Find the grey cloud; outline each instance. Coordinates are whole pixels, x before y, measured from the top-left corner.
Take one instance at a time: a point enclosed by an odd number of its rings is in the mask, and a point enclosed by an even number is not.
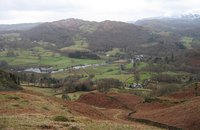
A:
[[[116,0],[118,1],[112,0],[0,0],[0,6],[1,4],[0,13],[0,23],[9,23],[37,21],[46,21],[53,20],[64,19],[72,17],[89,20],[102,21],[108,19],[122,21],[129,21],[136,20],[141,18],[150,17],[158,17],[167,15],[165,14],[174,15],[179,15],[182,13],[190,11],[190,10],[199,9],[199,4],[198,0]]]
[[[4,0],[0,1],[1,8],[0,9],[1,10],[7,11],[11,10],[26,11],[31,11],[35,10],[40,11],[54,10],[55,11],[64,10],[68,10],[70,11],[79,9],[82,7],[78,7],[78,6],[66,1],[60,0]]]

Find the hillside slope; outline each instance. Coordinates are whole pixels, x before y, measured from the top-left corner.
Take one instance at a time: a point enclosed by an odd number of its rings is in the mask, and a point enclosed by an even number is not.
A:
[[[103,110],[93,106],[78,102],[71,102],[60,99],[54,97],[46,96],[42,95],[42,94],[27,90],[22,91],[14,92],[0,92],[0,129],[7,130],[16,129],[25,130],[29,129],[30,130],[36,130],[34,129],[41,130],[47,129],[72,130],[102,130],[102,128],[107,130],[131,130],[135,129],[139,130],[154,129],[160,130],[160,128],[155,127],[135,122],[128,122],[118,119],[118,115],[123,111],[116,109],[117,110],[112,109],[108,114],[109,109],[106,109],[106,113]]]
[[[195,91],[191,88],[184,90],[162,97],[158,98],[161,100],[157,101],[154,101],[147,103],[140,104],[135,108],[136,112],[131,115],[133,118],[142,119],[148,120],[178,127],[183,129],[190,130],[198,130],[200,126],[200,122],[199,118],[200,112],[199,110],[200,106],[200,101],[199,103],[200,98],[199,96],[195,96]]]

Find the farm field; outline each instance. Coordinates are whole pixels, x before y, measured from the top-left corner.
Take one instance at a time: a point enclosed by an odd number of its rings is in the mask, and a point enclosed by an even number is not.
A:
[[[67,68],[73,66],[77,65],[92,64],[104,63],[106,61],[104,60],[100,60],[86,59],[82,59],[70,58],[66,56],[63,56],[58,53],[52,52],[54,51],[47,50],[42,47],[35,47],[33,48],[28,50],[22,49],[18,49],[0,52],[0,59],[1,61],[5,61],[10,65],[16,66],[33,67],[41,66],[48,67],[52,67],[55,69]],[[13,55],[9,56],[7,56],[7,55],[12,52]]]

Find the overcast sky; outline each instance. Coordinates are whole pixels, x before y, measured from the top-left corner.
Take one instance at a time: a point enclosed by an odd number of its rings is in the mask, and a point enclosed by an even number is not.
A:
[[[71,18],[76,18],[93,21],[113,20],[120,21],[134,21],[138,19],[149,17],[177,16],[184,13],[193,12],[200,12],[200,0],[0,0],[0,24],[24,23],[35,22],[55,21],[56,20]]]

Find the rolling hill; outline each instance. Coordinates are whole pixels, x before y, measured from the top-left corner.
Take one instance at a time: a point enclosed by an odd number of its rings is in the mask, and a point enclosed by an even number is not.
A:
[[[84,46],[83,50],[90,50],[94,52],[100,52],[98,51],[104,52],[112,50],[114,48],[120,48],[127,52],[135,52],[141,54],[141,53],[151,55],[155,55],[159,54],[164,55],[169,52],[171,53],[172,51],[176,52],[179,47],[176,43],[178,43],[180,39],[177,35],[164,35],[160,34],[148,29],[148,28],[129,23],[114,21],[110,21],[108,20],[101,22],[86,21],[78,19],[68,19],[52,22],[44,23],[37,26],[28,30],[23,31],[20,33],[22,37],[31,41],[39,42],[39,41],[56,44],[50,49],[57,50],[71,50],[67,47],[74,46]]]
[[[73,44],[78,40],[84,40],[89,44],[89,48],[96,49],[106,48],[109,49],[113,47],[125,48],[131,46],[133,47],[139,44],[146,43],[151,36],[151,33],[143,28],[144,27],[139,27],[133,24],[130,24],[121,22],[111,21],[95,22],[85,21],[78,19],[66,19],[68,20],[54,21],[56,22],[46,23],[40,24],[40,25],[28,30],[23,32],[22,35],[32,40],[49,42],[54,43],[59,47],[63,47],[68,46]]]

